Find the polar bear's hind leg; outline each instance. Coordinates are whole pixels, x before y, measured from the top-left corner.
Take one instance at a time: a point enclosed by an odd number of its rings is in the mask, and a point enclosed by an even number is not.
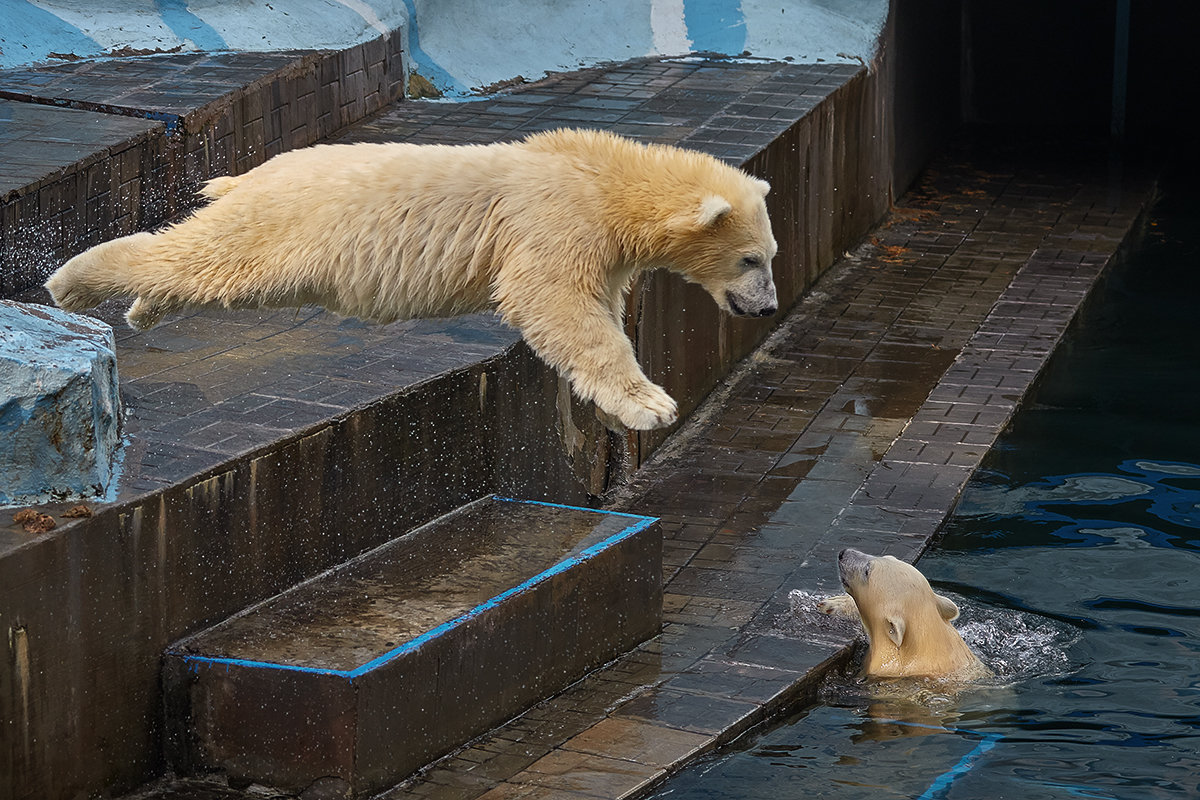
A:
[[[74,312],[86,310],[109,298],[139,293],[136,285],[143,262],[142,253],[144,247],[154,235],[143,232],[120,238],[97,245],[74,257],[56,271],[45,284],[56,304],[63,309]]]

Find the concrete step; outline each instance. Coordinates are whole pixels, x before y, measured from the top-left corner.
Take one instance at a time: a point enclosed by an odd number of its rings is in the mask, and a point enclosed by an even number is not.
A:
[[[170,647],[164,659],[168,759],[179,773],[225,772],[232,784],[251,782],[300,791],[319,781],[324,790],[355,797],[386,788],[443,753],[483,733],[659,632],[662,617],[661,532],[655,518],[488,496]]]

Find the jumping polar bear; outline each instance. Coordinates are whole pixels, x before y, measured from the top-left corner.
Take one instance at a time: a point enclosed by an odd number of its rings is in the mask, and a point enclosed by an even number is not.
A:
[[[950,623],[959,616],[959,610],[954,602],[933,592],[927,580],[915,567],[892,556],[872,556],[853,549],[845,549],[839,555],[839,573],[843,586],[849,594],[829,598],[817,607],[821,612],[859,618],[868,636],[869,648],[862,670],[867,677],[878,678],[924,677],[967,682],[991,675]]]
[[[671,425],[677,414],[676,402],[641,371],[622,326],[625,293],[638,273],[663,266],[704,287],[722,309],[737,316],[769,316],[778,310],[770,263],[777,251],[765,205],[768,184],[705,154],[664,146],[649,146],[599,131],[558,130],[511,143],[461,146],[392,144],[321,145],[281,154],[243,175],[210,180],[201,193],[214,201],[183,221],[155,233],[142,232],[100,244],[69,260],[45,283],[58,306],[71,311],[85,310],[110,297],[137,295],[126,317],[134,328],[151,328],[168,312],[190,305],[219,304],[229,308],[318,304],[339,313],[385,322],[405,318],[451,316],[495,307],[543,359],[570,380],[575,393],[634,430]]]

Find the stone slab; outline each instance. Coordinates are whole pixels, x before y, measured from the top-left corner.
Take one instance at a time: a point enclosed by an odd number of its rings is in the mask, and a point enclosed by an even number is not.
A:
[[[176,769],[189,772],[219,769],[233,778],[302,791],[319,779],[338,778],[353,795],[388,787],[440,754],[484,732],[658,632],[662,616],[661,533],[654,518],[487,497],[169,648],[165,661],[169,746]]]
[[[128,148],[132,143],[163,129],[162,123],[151,120],[101,114],[70,108],[26,103],[0,98],[0,156],[4,160],[0,173],[0,202],[7,202],[18,192],[34,192],[57,174],[70,168],[81,168],[99,159]]]

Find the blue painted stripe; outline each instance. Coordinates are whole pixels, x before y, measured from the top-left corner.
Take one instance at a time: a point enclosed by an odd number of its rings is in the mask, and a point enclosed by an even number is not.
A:
[[[687,37],[692,41],[693,50],[701,52],[712,52],[737,56],[746,50],[747,28],[740,0],[684,0],[684,21],[687,31]]]
[[[616,516],[652,522],[658,521],[658,518],[624,512],[620,512],[561,504],[544,501],[521,499],[497,495],[493,497],[497,501],[535,505],[579,511],[610,516]]]
[[[168,112],[142,111],[139,115],[148,119],[165,122],[166,134],[172,135],[181,130],[181,125],[182,119],[180,115]]]
[[[972,750],[962,757],[956,764],[933,781],[923,794],[915,800],[936,800],[942,798],[956,780],[969,772],[978,760],[986,753],[995,747],[1001,737],[996,734],[982,734],[983,737]],[[956,733],[972,735],[979,735],[972,732],[948,729]]]
[[[470,93],[470,87],[463,85],[426,52],[421,48],[416,0],[404,0],[408,18],[408,42],[409,56],[417,66],[417,72],[430,81],[446,95],[464,95]]]
[[[164,24],[181,40],[191,40],[200,50],[211,51],[229,50],[227,42],[218,31],[202,19],[191,12],[188,8],[187,0],[155,0],[155,6]]]
[[[214,657],[189,654],[176,654],[181,656],[185,662],[193,665],[204,664],[222,665],[228,668],[233,666],[272,669],[313,674],[331,675],[338,677],[348,677],[351,673],[344,670],[326,669],[282,664],[252,660],[223,657]]]
[[[600,542],[582,550],[579,554],[563,560],[520,584],[493,597],[453,619],[414,638],[353,670],[326,669],[234,658],[180,654],[184,661],[193,664],[204,663],[208,664],[273,669],[336,676],[352,680],[368,673],[477,617],[510,597],[526,591],[560,573],[595,556],[615,544],[645,529],[656,522],[657,518],[617,512],[604,511],[537,501],[495,497],[497,501],[529,504],[581,511],[602,515],[625,517],[636,521]]]

